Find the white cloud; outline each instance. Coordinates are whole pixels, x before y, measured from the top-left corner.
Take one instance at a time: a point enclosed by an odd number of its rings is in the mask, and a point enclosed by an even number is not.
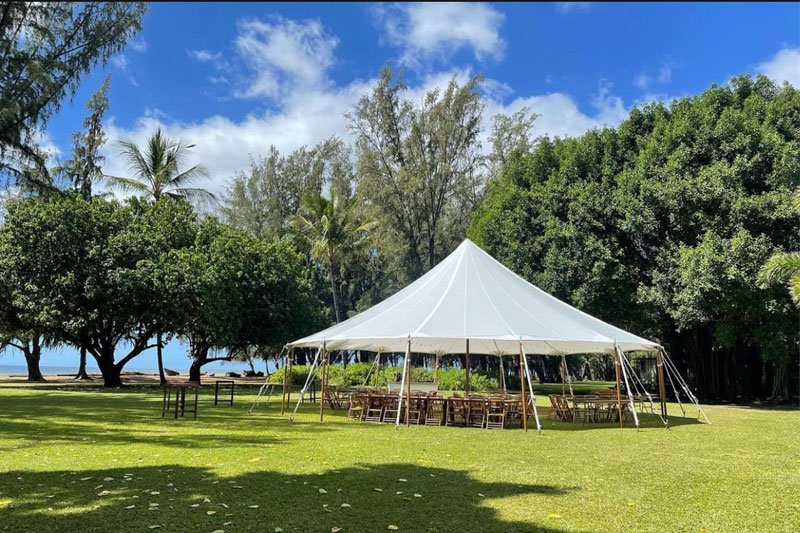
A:
[[[192,50],[188,51],[189,55],[197,60],[201,62],[208,62],[220,59],[222,53],[216,52],[216,53],[209,50],[203,49],[198,50]]]
[[[566,14],[576,12],[580,12],[584,13],[590,11],[593,2],[556,2],[556,11],[562,14]]]
[[[141,53],[145,52],[148,48],[148,44],[144,38],[139,37],[130,42],[131,48],[135,51]]]
[[[326,75],[327,69],[335,63],[334,50],[337,41],[316,22],[298,22],[282,19],[268,23],[252,20],[239,25],[240,34],[235,42],[237,56],[218,60],[233,63],[246,74],[238,78],[234,69],[221,73],[214,65],[216,59],[209,59],[210,67],[221,78],[218,83],[230,83],[233,93],[269,102],[268,111],[254,112],[238,121],[217,114],[194,121],[179,121],[158,110],[148,108],[131,126],[121,127],[112,118],[106,128],[109,140],[105,150],[107,158],[104,172],[116,175],[126,175],[127,171],[117,153],[119,140],[129,139],[141,145],[159,126],[171,137],[187,141],[197,145],[187,164],[201,163],[208,168],[211,177],[201,185],[216,193],[222,192],[234,174],[247,168],[250,157],[265,153],[268,146],[274,144],[283,154],[304,145],[313,145],[333,135],[349,141],[351,137],[344,114],[352,108],[360,96],[370,91],[375,79],[355,80],[343,85],[335,85]],[[537,135],[565,136],[578,135],[591,128],[617,125],[627,114],[622,100],[612,94],[609,84],[601,83],[589,113],[582,111],[570,95],[559,92],[537,95],[518,96],[506,104],[513,93],[512,88],[500,81],[485,80],[481,91],[486,105],[482,138],[488,138],[491,117],[497,113],[510,114],[526,106],[539,115],[532,132]],[[465,83],[472,74],[467,68],[426,73],[419,83],[410,86],[405,96],[415,102],[421,102],[426,92],[436,87],[444,88],[454,76],[459,83]],[[262,68],[268,70],[274,77],[267,78]],[[218,52],[207,51],[212,58]]]
[[[501,59],[505,50],[505,41],[500,37],[499,28],[505,16],[487,3],[444,3],[410,3],[376,6],[373,11],[387,42],[401,48],[401,63],[409,67],[418,68],[434,60],[445,61],[462,48],[471,49],[476,59],[481,61],[488,58]]]
[[[641,72],[636,75],[633,80],[633,84],[637,87],[643,90],[647,90],[651,86],[655,84],[662,84],[662,85],[670,83],[672,79],[673,71],[680,66],[670,58],[665,58],[655,73]]]
[[[781,83],[787,81],[796,88],[800,88],[800,48],[791,48],[787,47],[780,50],[770,59],[759,64],[756,69],[758,73],[762,73],[768,77]]]
[[[247,86],[236,95],[243,97],[262,97],[277,98],[291,86],[291,90],[318,87],[327,82],[326,72],[335,63],[334,51],[339,39],[327,33],[318,20],[296,21],[274,16],[272,23],[254,19],[243,20],[239,24],[239,33],[235,42],[237,51],[249,70]]]

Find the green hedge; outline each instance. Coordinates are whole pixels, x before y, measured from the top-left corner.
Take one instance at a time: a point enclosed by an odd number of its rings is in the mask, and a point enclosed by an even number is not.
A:
[[[362,386],[371,367],[372,363],[354,363],[344,367],[340,365],[331,365],[329,379],[331,385],[356,386]],[[439,390],[458,391],[464,391],[465,371],[461,369],[448,368],[440,370]],[[498,378],[478,372],[472,372],[470,376],[471,390],[476,391],[495,390],[499,388]],[[291,372],[291,385],[296,386],[303,386],[308,376],[309,365],[294,365]],[[380,374],[379,383],[383,386],[395,381],[402,373],[402,367],[382,367]],[[433,381],[435,373],[432,369],[416,367],[412,369],[412,381],[419,382]],[[285,369],[281,368],[271,375],[270,382],[275,383],[282,383]],[[374,385],[374,374],[370,376],[368,385]]]

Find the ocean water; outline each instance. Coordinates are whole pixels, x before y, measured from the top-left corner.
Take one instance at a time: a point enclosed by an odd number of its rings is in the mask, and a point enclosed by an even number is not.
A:
[[[249,365],[238,363],[228,363],[224,365],[214,364],[210,364],[203,367],[203,372],[209,373],[242,372],[249,369]],[[77,374],[78,368],[77,364],[73,366],[53,366],[41,365],[40,370],[44,376],[69,375],[73,375]],[[0,375],[16,375],[27,376],[27,367],[24,365],[0,365]],[[122,372],[139,372],[151,374],[158,374],[157,368],[144,368],[130,367],[126,366]],[[100,374],[99,368],[87,364],[87,372],[90,374]],[[166,367],[185,374],[188,373],[188,366],[176,368]],[[264,371],[263,363],[256,365],[256,371]]]

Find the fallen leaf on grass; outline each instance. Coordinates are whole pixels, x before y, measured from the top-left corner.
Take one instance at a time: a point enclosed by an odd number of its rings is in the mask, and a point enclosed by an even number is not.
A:
[[[384,490],[380,488],[374,488],[373,490],[376,492],[381,492]]]
[[[395,531],[399,530],[399,527],[395,525],[390,525],[386,528],[389,530]]]
[[[560,514],[552,513],[548,515],[548,518],[556,519],[560,519],[561,517],[561,515]]]
[[[216,511],[210,510],[205,513],[210,516],[216,514]]]
[[[327,491],[325,489],[319,488],[319,493],[322,494],[327,494]]]
[[[351,505],[347,503],[345,503],[341,504],[341,507],[344,508],[350,508],[351,506]]]
[[[331,529],[331,533],[337,533],[341,531],[343,529],[339,527],[332,527]]]
[[[136,507],[135,505],[128,505],[130,506],[126,506],[125,509],[132,509]]]
[[[259,508],[259,505],[249,505],[251,506],[247,506],[251,509],[255,509]]]
[[[415,492],[414,497],[418,498],[422,498],[422,495],[417,493],[416,494]]]

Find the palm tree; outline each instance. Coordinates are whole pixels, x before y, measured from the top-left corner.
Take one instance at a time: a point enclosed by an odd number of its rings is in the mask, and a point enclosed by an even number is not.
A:
[[[337,287],[338,283],[337,273],[343,259],[349,254],[362,249],[368,244],[369,231],[377,225],[373,220],[360,220],[357,214],[360,203],[356,198],[349,202],[340,194],[332,193],[330,200],[319,194],[312,194],[302,197],[298,213],[290,216],[287,220],[290,231],[307,244],[312,258],[327,267],[332,293],[336,321],[340,322],[341,318]]]
[[[785,253],[776,253],[764,264],[759,275],[759,280],[763,286],[779,283],[784,283],[788,285],[789,293],[796,306],[800,307],[800,252],[787,252]],[[800,188],[794,192],[793,202],[793,206],[796,211],[800,212]]]
[[[152,198],[155,202],[163,198],[184,198],[196,204],[208,204],[216,201],[215,195],[205,189],[189,187],[193,182],[208,175],[204,167],[196,165],[184,170],[180,170],[189,152],[195,145],[171,139],[163,134],[160,128],[148,139],[144,152],[132,141],[120,141],[120,153],[127,162],[133,177],[105,176],[112,185],[125,191]],[[162,351],[164,346],[161,328],[157,332],[157,357],[160,381],[163,386],[166,382],[166,377],[164,372]]]
[[[208,203],[216,200],[215,196],[207,190],[188,186],[200,178],[208,177],[204,167],[196,165],[182,171],[180,169],[186,158],[189,150],[196,146],[171,139],[165,136],[160,128],[148,139],[143,152],[133,141],[120,141],[120,153],[124,158],[133,177],[105,176],[111,184],[127,192],[150,197],[156,201],[163,197],[184,198],[196,203]]]

